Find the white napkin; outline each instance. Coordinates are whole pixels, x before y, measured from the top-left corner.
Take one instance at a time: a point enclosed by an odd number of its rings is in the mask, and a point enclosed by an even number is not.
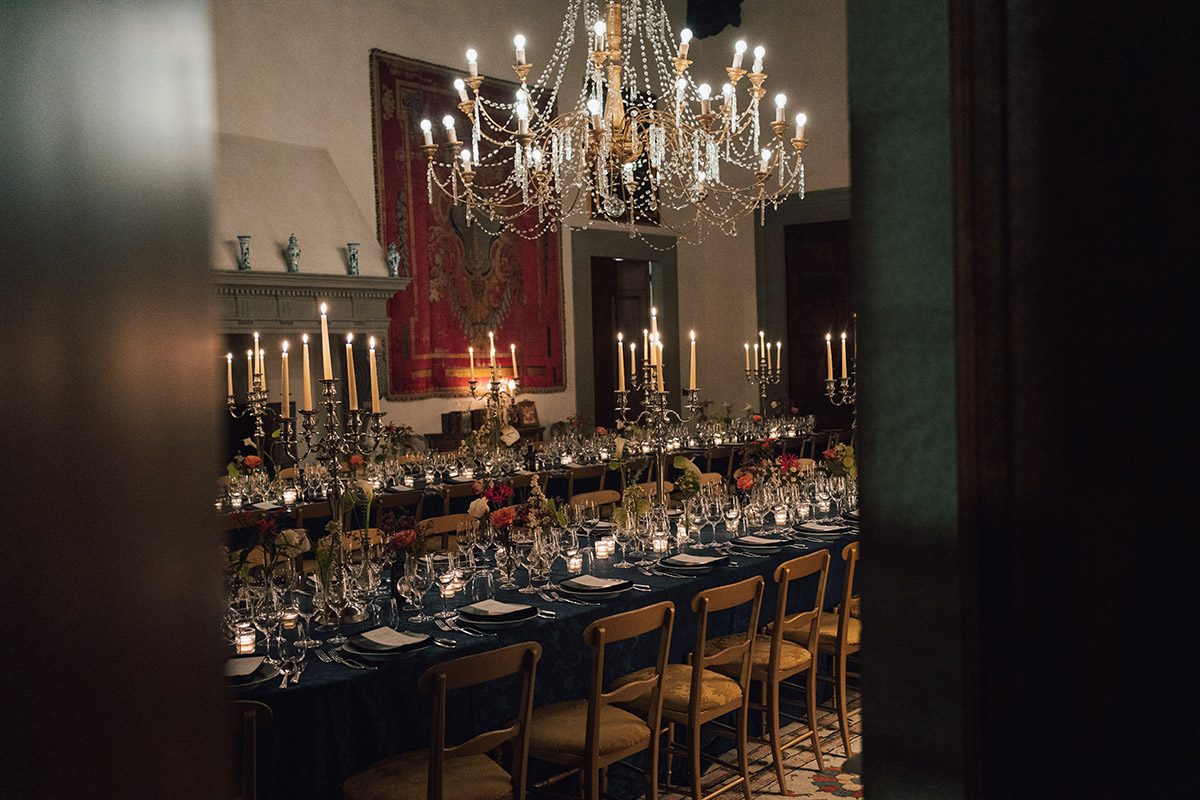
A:
[[[253,656],[249,657],[237,657],[228,659],[224,666],[224,677],[241,677],[249,675],[255,671],[262,663],[264,659],[262,656]]]
[[[780,545],[784,543],[778,539],[762,537],[754,535],[746,535],[737,538],[733,543],[738,544],[763,545],[769,546]]]
[[[271,501],[263,501],[252,505],[252,507],[263,511],[279,509],[283,507]]]
[[[382,627],[361,633],[362,638],[371,642],[387,647],[400,647],[422,641],[425,637],[419,636],[406,632],[399,631],[386,627]]]
[[[582,575],[571,578],[563,582],[589,589],[601,589],[625,583],[626,581],[618,579],[603,578],[590,575]]]
[[[809,522],[795,527],[798,530],[803,530],[813,532],[839,532],[845,530],[846,526],[815,522]]]
[[[472,613],[488,616],[495,616],[502,615],[524,610],[531,607],[525,604],[515,604],[498,601],[492,599],[488,599],[474,604],[462,607],[462,609]]]
[[[722,559],[722,556],[699,556],[685,553],[672,556],[664,560],[664,563],[672,563],[698,565],[708,564]]]

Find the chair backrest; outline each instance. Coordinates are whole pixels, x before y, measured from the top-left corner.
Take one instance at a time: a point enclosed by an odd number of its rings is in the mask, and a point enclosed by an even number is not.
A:
[[[425,495],[423,490],[411,490],[409,491],[398,492],[376,493],[374,500],[377,514],[398,508],[412,509],[414,520],[420,522]]]
[[[838,608],[837,642],[839,647],[844,646],[847,639],[850,617],[858,617],[858,598],[854,593],[854,581],[859,549],[859,542],[852,542],[844,547],[842,551],[842,559],[846,562],[845,573],[842,595]]]
[[[324,500],[319,502],[310,502],[298,504],[295,509],[295,515],[298,527],[305,527],[304,523],[309,520],[327,518],[331,516],[330,504]]]
[[[615,490],[608,489],[591,492],[585,492],[577,494],[569,500],[569,504],[577,506],[589,501],[593,503],[603,512],[620,501],[621,497],[620,493]]]
[[[732,471],[733,453],[733,446],[711,447],[706,454],[706,461],[705,472],[720,472],[727,480]],[[720,462],[723,462],[723,467],[714,471],[714,462]],[[722,466],[718,463],[717,466]]]
[[[774,578],[778,584],[774,622],[771,631],[770,664],[778,664],[784,630],[807,628],[806,646],[812,653],[816,653],[819,639],[819,625],[824,602],[830,556],[828,550],[820,550],[809,554],[792,559],[781,564],[774,570]],[[819,573],[819,580],[815,599],[812,605],[792,614],[787,613],[789,582]]]
[[[658,487],[656,481],[649,481],[637,485],[641,488],[644,497],[653,498],[657,496]],[[670,494],[674,489],[674,484],[669,480],[664,482],[664,489],[666,494]]]
[[[457,545],[456,533],[460,524],[467,522],[477,522],[476,518],[466,513],[458,513],[429,518],[420,522],[417,528],[418,536],[424,539],[423,547],[425,552],[436,551],[449,552],[453,545]]]
[[[595,465],[569,468],[567,472],[568,482],[568,500],[576,495],[576,481],[589,481],[588,487],[580,487],[580,492],[604,490],[608,469],[606,464]],[[590,484],[590,480],[599,478],[593,489]]]
[[[465,482],[454,484],[448,484],[442,487],[440,494],[442,499],[442,514],[458,513],[458,509],[464,510],[469,501],[465,505],[461,499],[470,497],[472,501],[475,496],[474,482]],[[455,499],[460,501],[454,504]]]
[[[592,661],[585,740],[585,756],[594,763],[598,756],[600,720],[603,706],[618,703],[628,703],[647,694],[652,694],[646,721],[652,731],[659,729],[662,703],[662,682],[669,655],[675,608],[673,602],[665,601],[647,607],[613,615],[596,620],[584,630],[583,640],[592,650]],[[607,645],[649,633],[655,630],[660,630],[659,647],[653,675],[627,683],[609,692],[604,692],[605,649]]]
[[[280,479],[294,479],[298,476],[298,471],[296,467],[288,467],[279,470],[276,477]]]
[[[718,472],[706,472],[699,475],[699,482],[701,487],[720,484],[724,482],[724,476]]]
[[[741,661],[741,669],[739,683],[746,698],[748,690],[751,661],[750,657],[752,644],[757,627],[765,581],[760,575],[739,582],[702,591],[694,596],[691,605],[693,611],[697,616],[697,631],[695,648],[691,654],[692,672],[691,698],[700,698],[702,693],[701,679],[703,670],[711,666]],[[706,654],[708,615],[713,613],[733,608],[745,604],[750,604],[750,613],[744,639],[711,654]]]
[[[269,725],[272,719],[271,709],[264,703],[248,700],[233,700],[231,710],[237,739],[241,745],[241,762],[237,765],[236,776],[238,793],[234,800],[255,800],[257,791],[257,732]]]
[[[430,667],[420,677],[417,688],[432,696],[434,704],[429,751],[428,800],[441,800],[443,796],[446,759],[486,753],[509,741],[513,742],[513,765],[512,769],[513,797],[519,800],[525,797],[525,773],[537,662],[543,650],[537,642],[524,642],[499,649],[449,660]],[[484,683],[518,673],[521,677],[521,696],[517,719],[506,727],[480,733],[460,744],[446,747],[446,715],[448,691]]]

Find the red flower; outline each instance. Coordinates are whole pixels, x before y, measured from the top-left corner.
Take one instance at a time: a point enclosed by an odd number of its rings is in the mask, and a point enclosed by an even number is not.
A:
[[[350,467],[355,467],[362,466],[364,462],[363,457],[360,455],[355,454],[350,457],[349,461]]]
[[[397,551],[407,549],[416,542],[416,531],[413,529],[405,529],[394,532],[391,542],[391,547]]]
[[[512,488],[505,484],[493,484],[485,491],[484,496],[491,502],[501,504],[512,498],[513,494]]]
[[[747,472],[738,478],[736,484],[737,488],[741,490],[750,490],[754,484],[754,476]]]
[[[757,414],[753,414],[751,419],[755,422],[761,422],[763,418],[762,417],[761,415]]]
[[[598,426],[596,431],[599,436],[607,435],[608,432],[606,428],[602,426]]]
[[[513,523],[516,517],[516,510],[512,507],[504,507],[490,513],[490,518],[491,524],[495,527],[505,527]]]
[[[261,458],[255,455],[249,455],[243,458],[243,464],[248,468],[254,468],[262,465],[263,462]]]
[[[473,482],[473,490],[476,495],[481,495],[484,491],[484,486],[483,481],[477,480]]]
[[[828,449],[823,452],[823,458],[828,459],[835,459],[837,455],[834,449]]]
[[[792,454],[784,453],[786,454],[781,455],[779,461],[779,466],[781,470],[786,471],[794,470],[798,468],[798,458]]]
[[[794,405],[790,407],[790,412],[794,415],[798,414],[799,409],[795,406]]]

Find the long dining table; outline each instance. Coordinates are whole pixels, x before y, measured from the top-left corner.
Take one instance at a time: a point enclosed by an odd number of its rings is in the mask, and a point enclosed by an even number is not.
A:
[[[695,644],[696,620],[690,606],[693,597],[702,590],[761,575],[766,581],[759,626],[773,618],[776,593],[773,571],[781,562],[825,548],[831,555],[824,607],[832,610],[840,594],[844,576],[841,548],[858,537],[856,527],[844,532],[799,537],[773,554],[731,552],[729,560],[705,573],[678,577],[613,566],[619,555],[598,562],[593,575],[627,579],[642,587],[590,605],[548,601],[538,594],[524,594],[514,590],[497,590],[496,600],[532,604],[553,616],[539,616],[519,626],[478,637],[440,629],[432,623],[409,624],[412,608],[400,609],[401,629],[456,641],[453,650],[431,645],[388,660],[363,661],[364,669],[321,661],[310,649],[299,683],[280,689],[278,678],[247,687],[230,686],[235,698],[257,700],[272,708],[272,723],[259,734],[258,782],[263,798],[331,800],[339,796],[339,786],[353,773],[387,756],[428,746],[431,706],[416,686],[419,675],[440,661],[524,641],[538,641],[542,647],[535,689],[535,707],[561,701],[585,698],[591,657],[582,639],[583,630],[595,619],[670,599],[677,608],[669,661],[680,663]],[[514,690],[485,686],[454,692],[448,714],[449,731],[477,731],[497,726],[514,717],[517,703]],[[655,637],[641,637],[606,651],[606,681],[653,663]],[[735,630],[739,620],[734,613],[709,619],[710,637]],[[810,603],[816,586],[809,582],[789,596]],[[435,589],[426,596],[426,610],[438,611],[441,602]],[[379,624],[368,622],[342,629],[348,636]],[[715,540],[724,543],[729,537],[723,526],[716,527]],[[560,567],[551,572],[557,582],[567,577]],[[334,648],[322,640],[329,635],[316,633],[325,651]],[[465,604],[460,593],[452,605]],[[515,577],[524,586],[524,570]],[[715,534],[708,528],[706,542]]]

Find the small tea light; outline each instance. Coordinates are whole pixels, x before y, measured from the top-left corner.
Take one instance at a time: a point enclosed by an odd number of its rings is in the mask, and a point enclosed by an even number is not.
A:
[[[448,583],[444,583],[440,585],[440,596],[444,599],[450,599],[454,597],[456,593],[455,583],[452,581]]]
[[[817,506],[819,513],[828,513],[830,509],[830,500],[819,500]]]
[[[449,476],[452,478],[460,476],[459,475],[459,471],[455,468],[452,467],[449,472]]]
[[[803,521],[807,520],[811,517],[812,510],[810,502],[800,503],[797,511],[799,519]]]
[[[652,551],[657,554],[664,554],[668,549],[668,540],[665,538],[654,538],[652,541]]]
[[[774,513],[774,520],[777,525],[785,525],[787,522],[787,514],[786,510],[775,510]]]
[[[599,453],[600,460],[607,460],[609,457],[609,453],[606,449],[602,449]]]
[[[572,457],[568,454],[564,454],[561,458],[561,463],[565,465],[571,463]]]
[[[596,540],[595,549],[596,557],[600,559],[606,559],[612,554],[614,545],[610,540],[604,539]]]
[[[282,612],[281,617],[281,623],[283,628],[288,629],[295,629],[299,615],[297,611],[288,609]]]
[[[288,488],[284,490],[282,495],[283,501],[287,506],[295,503],[297,495],[296,490]]]
[[[235,652],[239,655],[249,655],[254,653],[257,635],[253,627],[250,623],[239,623],[236,629],[234,641],[235,647]]]
[[[465,579],[462,570],[455,570],[453,578],[450,585],[454,590],[456,592],[463,589],[465,585]]]
[[[643,453],[647,453],[651,452],[651,446],[648,444],[644,444],[642,447],[642,451]]]
[[[427,483],[433,483],[435,478],[434,473],[432,471],[425,473],[425,479]]]
[[[713,443],[717,446],[721,445],[723,441],[722,437],[718,435],[719,436],[714,436]]]
[[[469,467],[465,468],[461,471],[461,476],[465,478],[474,478],[474,469]]]
[[[414,486],[415,480],[414,475],[408,474],[404,476],[403,481],[404,485],[410,487]]]
[[[567,569],[570,574],[578,574],[582,572],[583,566],[583,557],[581,553],[571,553],[567,559]]]
[[[224,504],[224,500],[221,498],[217,498],[214,504],[217,511],[221,510]]]
[[[242,501],[242,497],[240,493],[232,493],[230,496],[230,504],[236,508],[241,506]]]

